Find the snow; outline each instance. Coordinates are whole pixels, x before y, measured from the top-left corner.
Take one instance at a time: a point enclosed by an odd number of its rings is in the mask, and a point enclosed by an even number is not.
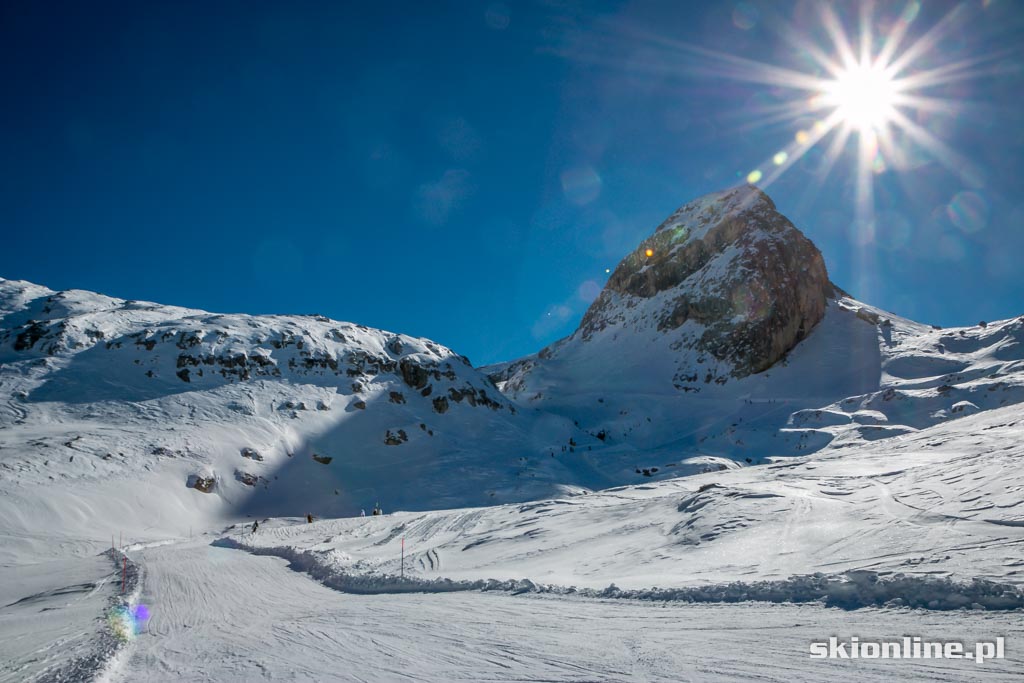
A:
[[[5,636],[0,642],[0,660],[6,663],[0,673],[0,681],[43,680],[50,681],[87,680],[100,677],[111,671],[118,655],[123,653],[127,640],[120,615],[139,601],[140,577],[137,565],[131,559],[124,563],[124,572],[111,570],[121,566],[126,559],[123,554],[109,550],[97,556],[81,558],[74,562],[57,561],[14,568],[5,572],[5,581],[0,593],[4,605],[0,610],[0,632]],[[15,595],[23,597],[10,601]]]
[[[656,233],[669,230],[682,230],[682,244],[704,239],[708,231],[712,229],[723,216],[730,216],[746,211],[758,212],[766,210],[774,210],[774,205],[768,196],[755,186],[747,185],[718,192],[710,193],[685,204],[672,214],[657,228]],[[752,225],[752,229],[757,229],[757,225]]]
[[[761,467],[733,469],[542,502],[419,513],[396,513],[382,518],[325,520],[312,524],[265,525],[258,534],[226,539],[227,545],[285,557],[319,577],[350,590],[366,590],[400,575],[400,544],[405,540],[405,576],[422,582],[408,588],[425,591],[436,580],[466,582],[453,588],[510,588],[521,579],[551,586],[556,592],[571,586],[599,591],[612,584],[635,593],[656,586],[667,589],[770,580],[795,592],[794,577],[820,575],[845,579],[867,573],[880,577],[882,603],[897,598],[918,605],[912,591],[935,591],[929,581],[939,576],[967,584],[980,577],[1008,587],[1008,607],[1024,606],[1024,563],[1010,559],[1024,549],[1024,477],[1019,468],[1024,449],[1019,440],[1020,412],[1013,408],[993,410],[896,441],[869,442],[821,456]],[[807,585],[812,592],[799,600],[833,596],[832,589]],[[970,452],[962,449],[967,437],[976,440]],[[939,609],[961,607],[940,599]],[[684,589],[675,599],[692,599]]]
[[[832,634],[920,634],[927,637],[973,641],[1004,634],[1009,642],[1018,642],[1024,630],[1017,616],[995,613],[946,613],[871,609],[852,612],[801,605],[690,605],[529,594],[470,593],[365,595],[336,592],[291,570],[284,560],[198,543],[148,549],[140,553],[148,572],[145,599],[156,606],[148,630],[135,640],[119,680],[136,680],[139,676],[163,680],[249,681],[258,679],[376,681],[635,681],[724,680],[815,681],[830,676],[850,677],[849,663],[807,659],[808,643]],[[1019,654],[1008,648],[1008,658],[979,664],[963,660],[859,661],[855,669],[858,680],[887,681],[902,677],[971,680],[1012,676],[1022,663]]]
[[[623,318],[639,335],[602,334],[584,345],[566,339],[555,356],[478,370],[435,342],[312,316],[221,315],[0,279],[0,682],[102,676],[112,680],[251,680],[268,676],[307,680],[726,680],[747,677],[806,681],[853,674],[839,662],[809,661],[807,643],[832,634],[1019,639],[1024,539],[1024,487],[1021,404],[1024,400],[1024,319],[941,331],[843,297],[830,302],[824,320],[785,359],[766,372],[719,384],[702,378],[716,363],[674,351],[648,320]],[[1018,647],[1000,662],[859,663],[855,676],[863,680],[1005,678],[1021,667]],[[153,612],[146,630],[128,642],[112,641],[106,614],[138,601]],[[401,376],[403,359],[448,372],[425,397]],[[432,401],[452,389],[485,392],[495,406],[454,401],[440,414]],[[123,597],[112,546],[123,533],[133,583]],[[676,389],[671,378],[683,367],[700,367],[699,393]],[[199,475],[216,481],[210,494],[186,486]],[[510,370],[501,396],[485,375]],[[384,434],[402,429],[408,438],[399,446],[384,445]],[[378,499],[391,514],[359,519]],[[255,535],[245,533],[254,518],[266,521]],[[699,326],[686,322],[679,334],[700,334]],[[381,369],[351,376],[369,362]]]

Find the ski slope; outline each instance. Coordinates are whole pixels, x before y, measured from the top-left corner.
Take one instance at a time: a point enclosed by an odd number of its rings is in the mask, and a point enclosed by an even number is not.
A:
[[[105,680],[736,680],[901,679],[1004,680],[1020,669],[1019,618],[1024,602],[1024,446],[1024,317],[944,330],[906,320],[838,293],[828,300],[822,318],[781,360],[764,372],[741,376],[660,334],[638,317],[636,330],[605,329],[585,343],[571,337],[530,358],[479,370],[453,351],[426,340],[313,316],[224,315],[0,280],[0,681]],[[890,637],[906,634],[965,639],[1011,638],[1006,661],[847,664],[806,659],[809,640],[838,634]],[[120,610],[142,604],[153,615],[136,638],[121,641]],[[122,596],[116,562],[127,556],[127,591]],[[387,516],[359,518],[379,500]],[[265,522],[257,535],[245,533],[255,518]]]
[[[873,681],[928,678],[958,681],[1010,680],[1023,663],[1018,650],[1008,658],[979,664],[963,660],[848,662],[808,659],[808,642],[834,634],[917,634],[972,642],[1004,633],[1009,642],[1020,642],[1024,629],[1017,614],[953,613],[869,609],[852,612],[805,605],[692,605],[497,593],[353,595],[332,590],[289,568],[286,561],[196,542],[143,550],[136,555],[148,574],[143,596],[153,611],[148,630],[136,638],[108,680],[250,681],[263,679],[309,681],[722,681],[754,678],[766,681],[813,681],[834,677]]]
[[[607,680],[915,680],[1013,680],[1021,668],[1024,527],[1021,414],[1011,407],[994,409],[899,437],[756,467],[732,469],[532,503],[304,522],[302,518],[267,519],[253,535],[249,518],[187,538],[141,538],[125,547],[142,576],[137,598],[153,615],[141,633],[105,663],[106,680],[456,680],[561,681]],[[2,680],[42,680],[89,656],[96,637],[96,617],[118,580],[109,563],[86,557],[71,575],[40,575],[7,588],[9,595],[32,594],[0,612],[5,635],[32,625],[26,636],[4,638],[4,655],[12,664]],[[833,635],[882,638],[908,635],[972,642],[1002,636],[1009,642],[1006,659],[988,661],[820,661],[807,658],[808,643]],[[38,590],[56,582],[68,591]]]
[[[1015,407],[990,411],[901,438],[765,466],[726,470],[553,500],[503,506],[320,521],[313,524],[283,522],[264,526],[259,533],[227,538],[234,547],[285,557],[330,583],[351,590],[402,590],[394,579],[400,572],[401,542],[405,543],[405,577],[420,581],[420,590],[447,590],[441,579],[467,583],[520,580],[563,587],[603,589],[611,584],[647,595],[655,585],[662,590],[733,582],[782,581],[809,574],[842,575],[867,573],[884,578],[899,574],[923,582],[939,577],[970,583],[975,577],[1020,587],[1024,584],[1024,445],[1019,438],[1024,418]],[[914,600],[916,583],[910,582],[885,596],[885,600]],[[1014,606],[1024,607],[1024,595],[1017,590]],[[938,598],[937,608],[960,607]]]

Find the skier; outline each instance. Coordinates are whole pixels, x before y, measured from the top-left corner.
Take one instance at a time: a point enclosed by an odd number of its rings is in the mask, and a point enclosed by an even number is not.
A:
[[[365,509],[361,509],[360,512],[360,517],[365,517]]]
[[[310,514],[312,513],[307,513],[307,523],[312,523],[313,521],[313,516]]]
[[[254,534],[258,529],[259,525],[258,520],[254,520],[254,523],[250,532]]]
[[[377,502],[372,512],[373,517],[374,516],[379,516],[383,514],[378,502]]]

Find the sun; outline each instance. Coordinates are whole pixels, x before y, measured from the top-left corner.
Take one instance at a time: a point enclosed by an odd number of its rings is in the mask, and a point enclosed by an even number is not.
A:
[[[746,108],[740,116],[748,119],[740,130],[795,128],[789,141],[782,137],[760,164],[737,171],[737,176],[765,190],[796,164],[812,174],[806,189],[812,197],[841,160],[851,161],[848,178],[854,180],[854,226],[874,226],[874,176],[916,167],[912,159],[927,155],[970,185],[981,174],[976,165],[948,145],[926,124],[932,114],[957,115],[972,106],[970,101],[948,96],[943,90],[952,85],[1001,73],[1002,53],[979,52],[954,58],[943,50],[944,42],[963,28],[973,10],[961,2],[929,27],[911,30],[923,8],[920,0],[907,0],[901,10],[886,2],[880,16],[873,13],[884,4],[868,0],[855,0],[848,3],[808,2],[797,24],[777,17],[774,30],[797,60],[793,68],[700,47],[660,40],[698,58],[689,69],[700,75],[769,87],[764,100]]]
[[[857,62],[841,72],[831,81],[825,84],[821,96],[825,106],[834,107],[836,114],[840,121],[863,133],[871,131],[880,132],[895,119],[899,89],[899,84],[881,65]]]

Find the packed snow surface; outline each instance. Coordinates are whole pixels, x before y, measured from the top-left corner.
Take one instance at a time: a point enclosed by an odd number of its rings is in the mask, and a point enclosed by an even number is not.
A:
[[[669,589],[735,582],[791,581],[793,577],[816,574],[872,577],[869,582],[890,588],[879,592],[878,600],[930,605],[902,592],[927,587],[929,578],[944,577],[968,583],[980,577],[1009,586],[1024,584],[1024,445],[1019,438],[1024,418],[1016,408],[1002,408],[900,438],[759,467],[726,470],[559,499],[511,505],[300,523],[281,522],[226,539],[231,546],[284,556],[321,577],[353,590],[403,590],[398,575],[418,581],[411,588],[446,590],[444,579],[478,586],[477,581],[522,581],[601,590],[612,584],[625,590]],[[1005,607],[1024,607],[1024,594],[1009,589]],[[939,595],[933,608],[960,607],[985,600],[946,603]],[[900,583],[889,580],[898,573],[910,578]],[[789,588],[799,600],[799,585]]]

